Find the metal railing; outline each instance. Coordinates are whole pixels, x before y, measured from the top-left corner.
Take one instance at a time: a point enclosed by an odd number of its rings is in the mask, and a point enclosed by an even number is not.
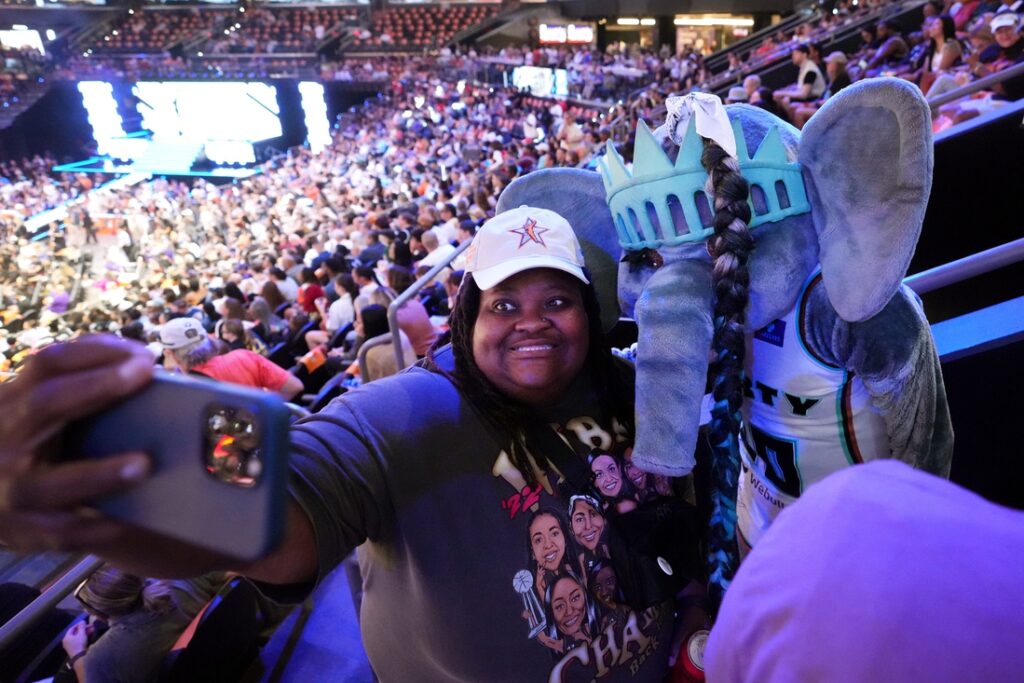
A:
[[[988,89],[992,86],[1024,74],[1024,63],[1020,63],[978,79],[958,88],[928,100],[928,103],[934,113],[940,107],[976,92]]]
[[[1017,263],[1024,260],[1024,237],[1004,244],[913,275],[905,278],[904,283],[920,295]]]
[[[367,357],[370,350],[377,347],[385,345],[389,343],[393,343],[398,351],[396,358],[399,362],[398,369],[400,372],[404,365],[402,361],[403,357],[401,350],[401,342],[400,335],[394,335],[386,333],[366,340],[361,344],[357,353],[357,360],[360,373],[360,384],[366,384],[376,378],[371,378]]]
[[[393,342],[394,351],[398,369],[405,368],[404,353],[401,342],[401,332],[398,325],[398,310],[436,277],[441,272],[446,268],[461,254],[468,248],[472,241],[468,240],[460,245],[451,253],[395,298],[388,308],[388,319]]]
[[[0,652],[10,646],[19,635],[34,624],[76,588],[79,584],[90,576],[103,564],[103,560],[92,556],[87,556],[62,576],[39,596],[6,623],[0,626]]]

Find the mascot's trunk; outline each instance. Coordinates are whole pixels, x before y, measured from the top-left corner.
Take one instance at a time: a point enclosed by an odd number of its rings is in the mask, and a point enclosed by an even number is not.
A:
[[[638,343],[636,422],[637,436],[632,461],[643,470],[672,476],[686,475],[694,468],[694,452],[700,420],[700,408],[705,389],[713,330],[711,314],[714,301],[711,264],[697,261],[679,261],[666,266],[652,276],[635,306],[636,323],[643,332]]]

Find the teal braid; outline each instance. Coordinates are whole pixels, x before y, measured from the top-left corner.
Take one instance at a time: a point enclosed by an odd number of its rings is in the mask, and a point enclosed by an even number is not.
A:
[[[708,561],[709,593],[713,614],[717,610],[739,564],[736,502],[740,465],[738,441],[741,421],[745,346],[745,315],[749,297],[749,277],[747,262],[754,243],[747,227],[750,220],[749,185],[740,173],[737,163],[716,143],[706,139],[702,162],[709,175],[706,192],[713,198],[715,234],[709,239],[709,251],[714,256],[713,281],[715,296],[713,349],[714,359],[711,366],[713,406],[710,426],[712,487]]]

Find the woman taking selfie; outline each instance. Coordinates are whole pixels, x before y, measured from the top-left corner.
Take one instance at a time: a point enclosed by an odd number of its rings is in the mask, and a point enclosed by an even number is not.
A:
[[[25,550],[46,545],[87,549],[151,574],[193,575],[218,567],[230,567],[258,581],[271,597],[300,600],[354,548],[359,545],[366,590],[360,615],[365,648],[381,681],[590,681],[663,681],[674,650],[673,592],[643,602],[623,592],[623,604],[612,604],[589,585],[568,515],[572,496],[582,493],[565,471],[586,466],[586,455],[596,448],[621,460],[632,442],[632,370],[612,356],[601,330],[596,295],[571,226],[554,212],[523,207],[500,214],[482,227],[468,252],[466,274],[451,319],[451,345],[433,348],[428,364],[353,390],[292,429],[290,505],[287,535],[279,549],[246,568],[172,543],[148,544],[125,526],[68,512],[73,506],[145,477],[147,462],[132,456],[14,473],[8,463],[27,462],[35,456],[43,425],[53,426],[144,385],[150,371],[130,344],[93,340],[46,351],[14,384],[2,388],[2,407],[24,404],[46,409],[44,418],[25,410],[36,430],[5,424],[2,435],[3,495],[0,539]],[[85,406],[63,389],[107,374],[117,376]],[[543,508],[553,517],[543,530],[530,523]],[[59,486],[72,474],[85,483],[74,489]],[[601,500],[610,525],[620,512]]]

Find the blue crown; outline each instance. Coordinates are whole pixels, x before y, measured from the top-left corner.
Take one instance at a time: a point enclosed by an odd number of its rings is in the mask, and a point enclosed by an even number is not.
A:
[[[712,223],[713,209],[705,192],[707,174],[700,162],[703,145],[692,117],[675,162],[671,161],[642,119],[637,126],[632,173],[626,168],[622,158],[610,142],[598,165],[616,226],[620,244],[625,250],[655,249],[706,240],[715,233]],[[732,123],[737,145],[737,158],[741,172],[750,185],[751,220],[747,227],[753,227],[810,211],[799,163],[789,160],[777,127],[770,128],[752,159],[748,154],[741,124],[736,120]],[[703,218],[697,202],[706,206]]]

